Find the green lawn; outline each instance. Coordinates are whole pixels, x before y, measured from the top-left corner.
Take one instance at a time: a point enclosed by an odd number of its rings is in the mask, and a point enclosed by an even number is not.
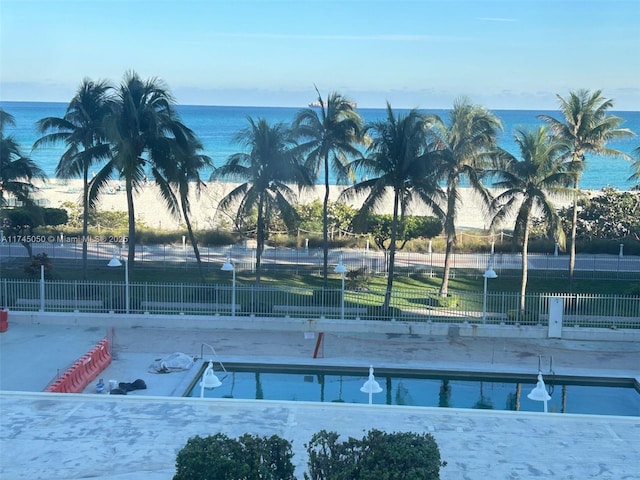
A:
[[[130,272],[130,281],[138,283],[157,283],[188,284],[201,283],[196,264],[153,262],[145,262],[136,264],[136,270]],[[296,275],[288,271],[274,270],[263,272],[261,283],[265,286],[280,286],[322,288],[323,282],[316,269],[312,272],[305,272],[301,267]],[[610,280],[576,279],[574,286],[573,293],[627,294],[632,284],[638,285],[638,280]],[[568,293],[568,281],[564,278],[540,278],[540,276],[530,276],[527,287],[527,293]],[[410,289],[417,288],[440,289],[441,278],[437,276],[431,277],[420,275],[407,276],[401,273],[395,277],[394,286],[399,289]],[[469,292],[483,291],[483,277],[476,272],[458,272],[455,278],[450,279],[449,287],[450,291]],[[53,268],[46,277],[53,280],[82,280],[79,260],[58,260],[53,261]],[[107,267],[104,262],[92,261],[89,266],[88,275],[89,280],[100,281],[122,282],[124,278],[123,267],[117,268]],[[520,292],[520,279],[519,272],[511,272],[489,280],[488,289],[495,292]],[[0,278],[29,278],[24,271],[25,259],[3,259]],[[221,271],[218,264],[209,264],[205,269],[205,280],[207,284],[229,284],[231,277],[230,273]],[[239,270],[236,274],[237,285],[252,285],[255,281],[255,273]],[[384,289],[386,285],[386,278],[382,276],[370,276],[365,284],[372,289]],[[331,272],[329,283],[329,288],[340,288],[340,276]]]

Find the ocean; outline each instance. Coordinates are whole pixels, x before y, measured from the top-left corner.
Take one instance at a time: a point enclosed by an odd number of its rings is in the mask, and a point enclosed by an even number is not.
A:
[[[238,152],[240,147],[234,144],[232,140],[236,133],[248,125],[247,117],[264,118],[271,123],[292,121],[299,109],[279,107],[207,106],[178,105],[177,109],[183,122],[196,133],[203,144],[205,153],[211,157],[215,166],[221,166],[230,155]],[[54,178],[54,171],[63,150],[63,146],[47,147],[32,152],[31,148],[38,135],[35,129],[35,122],[44,117],[64,115],[67,104],[63,103],[35,102],[0,102],[0,106],[7,112],[14,116],[16,124],[5,129],[5,135],[13,135],[23,149],[23,153],[28,154],[47,174],[50,178]],[[608,186],[621,190],[629,190],[634,184],[628,180],[632,173],[631,163],[623,159],[589,156],[586,162],[586,168],[580,182],[581,189],[598,190]],[[513,138],[514,128],[536,128],[542,123],[536,116],[544,113],[560,119],[559,111],[505,110],[495,110],[492,112],[502,120],[505,129],[498,141],[500,146],[516,156],[519,152]],[[623,127],[628,128],[640,135],[640,111],[619,111],[612,113],[624,119]],[[639,136],[624,141],[610,142],[609,147],[630,154],[640,143]],[[362,109],[357,110],[367,122],[374,121],[386,118],[386,109]],[[446,122],[448,110],[425,110],[425,112],[439,114]],[[201,172],[202,179],[208,180],[211,172]],[[399,108],[396,112],[407,112]]]

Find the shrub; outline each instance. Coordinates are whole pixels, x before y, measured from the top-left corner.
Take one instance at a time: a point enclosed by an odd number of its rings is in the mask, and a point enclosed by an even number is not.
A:
[[[623,293],[626,295],[640,295],[640,283],[636,283],[628,287]]]
[[[351,270],[346,273],[347,283],[347,289],[352,290],[367,290],[368,288],[371,277],[370,273],[366,267],[362,267],[362,268]]]
[[[25,265],[24,270],[26,274],[34,278],[39,276],[41,271],[41,266],[44,266],[44,271],[45,277],[50,276],[53,268],[53,264],[51,260],[46,253],[41,253],[35,255],[29,259],[29,263]]]
[[[187,242],[190,246],[188,238],[186,236],[186,232],[165,230],[147,229],[141,229],[136,232],[136,241],[140,244],[155,245],[180,244],[182,240],[182,236],[185,235]]]
[[[295,480],[294,467],[291,461],[293,456],[290,442],[275,435],[268,437],[262,437],[246,434],[237,439],[232,439],[223,434],[219,433],[213,436],[203,437],[197,436],[189,439],[187,443],[178,453],[176,460],[176,473],[172,479],[177,480],[241,480],[250,479],[277,480]]]
[[[459,295],[454,294],[450,294],[445,297],[442,296],[437,293],[428,293],[425,301],[428,306],[444,308],[456,308],[459,303]]]
[[[204,245],[220,246],[231,245],[239,241],[239,237],[231,232],[219,230],[208,230],[206,231],[198,232],[198,239],[201,244]]]
[[[338,442],[338,433],[323,430],[314,435],[306,448],[309,456],[308,465],[309,472],[304,474],[305,480],[426,480],[438,480],[440,469],[447,464],[441,460],[438,446],[431,434],[419,434],[410,432],[388,433],[372,429],[361,440],[350,438],[343,442]]]

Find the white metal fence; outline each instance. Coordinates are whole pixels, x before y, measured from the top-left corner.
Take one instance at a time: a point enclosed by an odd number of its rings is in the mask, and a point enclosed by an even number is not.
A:
[[[223,315],[276,317],[365,319],[386,321],[504,323],[527,325],[547,325],[549,297],[560,297],[564,300],[564,324],[604,328],[640,328],[640,297],[623,295],[545,294],[527,294],[524,315],[519,310],[519,294],[508,292],[451,292],[447,299],[440,298],[435,290],[423,289],[394,289],[390,309],[386,311],[381,310],[385,292],[381,290],[333,289],[324,290],[300,287],[265,287],[226,285],[65,281],[3,279],[0,283],[0,303],[2,307],[11,310],[57,312],[71,311],[124,314],[145,313],[173,314]]]

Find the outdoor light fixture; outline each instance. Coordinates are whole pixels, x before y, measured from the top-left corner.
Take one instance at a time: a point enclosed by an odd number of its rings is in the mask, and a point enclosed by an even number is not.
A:
[[[200,398],[204,398],[204,389],[212,389],[218,387],[222,384],[218,377],[215,374],[213,368],[213,361],[209,361],[208,365],[205,370],[202,377],[200,384],[201,389],[200,394]]]
[[[485,323],[486,319],[486,314],[487,292],[487,279],[493,279],[497,278],[497,274],[493,269],[493,260],[491,260],[491,263],[483,275],[484,279],[483,307],[482,310],[482,322]]]
[[[130,306],[129,285],[129,279],[128,262],[126,257],[123,257],[125,269],[125,310],[128,315],[130,312]],[[108,261],[107,267],[118,267],[122,266],[122,262],[117,258],[115,253],[109,262]]]
[[[345,273],[348,271],[342,260],[342,257],[340,257],[339,261],[334,270],[335,273],[341,273],[341,320],[344,320],[344,307],[345,285]]]
[[[230,258],[230,254],[228,254],[226,261],[221,268],[222,271],[232,271],[232,298],[231,311],[232,317],[235,317],[236,305],[236,285],[235,266],[231,263]]]
[[[544,402],[544,412],[547,413],[548,409],[547,403],[551,398],[547,391],[541,372],[539,372],[537,378],[537,384],[527,396],[531,400]]]
[[[369,404],[372,404],[372,393],[379,393],[383,391],[379,384],[375,379],[374,374],[374,370],[371,365],[369,368],[369,376],[367,381],[363,385],[360,390],[360,391],[364,393],[368,393],[369,397]]]

